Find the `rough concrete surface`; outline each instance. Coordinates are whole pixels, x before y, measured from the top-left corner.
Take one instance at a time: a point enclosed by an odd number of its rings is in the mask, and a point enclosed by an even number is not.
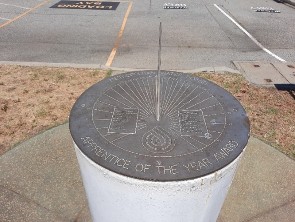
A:
[[[295,84],[295,63],[284,63],[276,62],[271,64],[273,64],[273,65],[279,72],[289,83],[294,84]]]
[[[0,200],[1,204],[0,213],[0,221],[28,221],[32,222],[45,221],[75,221],[82,222],[91,221],[90,215],[87,204],[71,139],[68,128],[68,123],[49,130],[17,146],[13,149],[0,157]],[[295,162],[278,151],[257,139],[251,137],[231,188],[217,222],[263,222],[292,221],[295,216],[294,208],[295,192]]]
[[[24,222],[39,221],[67,221],[62,218],[60,218],[56,215],[47,209],[40,205],[15,192],[0,186],[0,204],[1,208],[0,213],[0,220],[4,222],[5,221],[20,221]]]
[[[12,4],[23,7],[32,8],[44,2],[44,5],[1,28],[0,45],[0,60],[7,61],[95,64],[105,65],[115,45],[117,52],[110,67],[146,69],[156,69],[157,65],[159,26],[160,21],[163,27],[162,42],[162,65],[163,69],[181,70],[212,66],[225,66],[235,68],[231,61],[235,60],[244,61],[255,60],[276,61],[276,58],[262,50],[240,29],[214,6],[215,3],[231,16],[265,47],[286,61],[294,61],[294,9],[283,4],[279,4],[271,0],[266,1],[260,0],[239,0],[233,1],[217,0],[213,1],[195,0],[184,0],[180,2],[187,5],[188,9],[175,10],[163,9],[163,4],[168,1],[133,0],[129,15],[126,14],[130,3],[122,0],[116,10],[100,10],[56,9],[50,8],[58,0],[50,0],[46,2],[41,0],[1,0],[1,2],[9,5],[0,5],[0,25],[10,21],[16,18],[27,10],[22,8],[11,6]],[[282,12],[280,13],[262,13],[254,12],[250,7],[271,7]],[[115,44],[120,33],[122,33],[120,44]],[[125,18],[126,26],[121,28]]]
[[[74,220],[82,209],[86,204],[85,196],[79,172],[75,155],[69,133],[67,124],[43,133],[21,144],[4,155],[0,157],[0,185],[9,190],[16,192],[21,196],[32,201],[64,219]],[[0,220],[3,216],[1,211]]]
[[[295,186],[294,182],[295,174],[295,162],[278,151],[255,138],[251,138],[248,147],[239,167],[233,183],[220,215],[220,221],[232,222],[239,221],[281,221],[274,218],[270,219],[269,213],[275,214],[274,209],[281,209],[288,217],[289,221],[293,220],[290,218],[295,218],[295,212],[289,212],[289,204],[295,202]]]

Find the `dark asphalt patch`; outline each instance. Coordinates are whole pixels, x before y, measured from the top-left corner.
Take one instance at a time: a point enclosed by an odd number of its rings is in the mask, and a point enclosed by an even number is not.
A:
[[[71,9],[82,9],[99,10],[116,10],[119,4],[119,2],[109,2],[91,1],[61,1],[50,7],[51,8]]]

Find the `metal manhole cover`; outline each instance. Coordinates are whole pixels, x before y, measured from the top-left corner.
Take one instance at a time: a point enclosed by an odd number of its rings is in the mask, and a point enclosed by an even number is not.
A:
[[[247,143],[249,135],[249,121],[243,108],[237,100],[225,90],[206,80],[182,73],[161,71],[160,90],[160,118],[157,122],[156,105],[157,101],[156,84],[157,71],[143,71],[123,74],[106,79],[94,85],[82,94],[73,107],[70,117],[70,128],[73,139],[82,152],[93,161],[103,167],[120,174],[140,179],[159,181],[166,181],[185,180],[200,177],[222,168],[234,160],[242,151]]]

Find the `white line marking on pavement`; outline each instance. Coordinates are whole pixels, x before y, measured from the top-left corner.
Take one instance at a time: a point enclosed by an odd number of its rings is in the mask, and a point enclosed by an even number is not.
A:
[[[249,37],[252,41],[264,51],[266,52],[277,59],[278,60],[282,62],[286,62],[286,60],[285,60],[273,53],[262,45],[258,40],[257,40],[244,28],[230,16],[216,4],[213,5],[230,20],[239,28]]]
[[[2,24],[0,24],[0,29],[14,22],[23,17],[27,15],[33,11],[39,8],[50,1],[52,0],[45,0],[43,1],[39,4],[28,10],[27,10],[24,12]]]
[[[1,20],[7,20],[7,21],[11,19],[0,17]]]
[[[16,7],[24,9],[31,9],[29,8],[16,5],[9,4],[1,3],[0,4],[0,5],[4,5],[9,6]]]

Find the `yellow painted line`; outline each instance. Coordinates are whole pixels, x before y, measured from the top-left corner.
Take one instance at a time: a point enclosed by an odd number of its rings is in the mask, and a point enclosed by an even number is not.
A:
[[[105,65],[106,66],[110,67],[113,61],[119,46],[120,42],[122,38],[123,34],[127,21],[129,15],[131,11],[133,3],[131,2],[129,2],[128,8],[125,14],[121,27],[116,40],[113,48],[111,52]]]
[[[0,29],[1,28],[8,25],[17,20],[23,17],[29,13],[35,10],[48,2],[52,0],[47,0],[43,2],[42,2],[34,7],[17,16],[10,20],[0,25]]]

